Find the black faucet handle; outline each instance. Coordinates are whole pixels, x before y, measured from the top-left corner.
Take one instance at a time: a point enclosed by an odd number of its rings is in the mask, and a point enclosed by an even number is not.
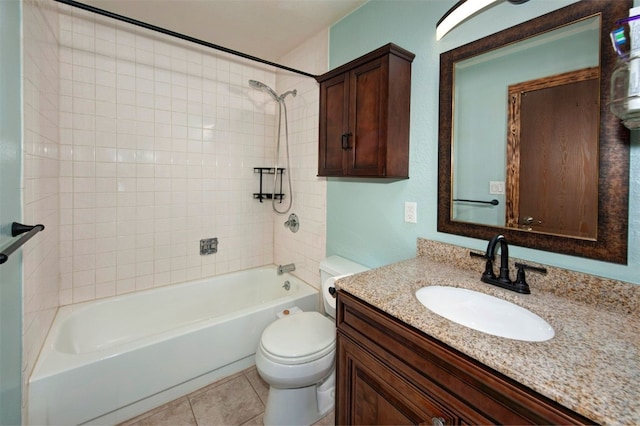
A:
[[[547,274],[547,269],[543,267],[538,267],[522,263],[516,262],[514,266],[520,270],[529,270],[543,274]]]
[[[481,258],[486,259],[485,270],[482,275],[483,280],[484,279],[494,279],[497,277],[496,276],[493,271],[493,258],[488,256],[485,254],[478,253],[474,252],[470,252],[470,256],[473,257],[477,257]]]
[[[546,268],[532,266],[530,265],[516,262],[515,266],[517,269],[517,277],[515,283],[514,281],[515,290],[520,293],[526,294],[530,294],[530,289],[528,284],[526,281],[525,270],[529,270],[540,273],[544,274],[548,273],[547,272]]]

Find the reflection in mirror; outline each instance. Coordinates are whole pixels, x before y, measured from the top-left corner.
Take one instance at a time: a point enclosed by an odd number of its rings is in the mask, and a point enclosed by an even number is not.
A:
[[[507,147],[506,226],[532,231],[592,239],[597,238],[598,175],[599,67],[591,67],[509,86],[509,99]]]
[[[513,226],[530,225],[517,216],[515,221],[507,219],[507,195],[514,194],[519,187],[518,182],[512,182],[514,191],[507,191],[506,181],[514,177],[506,172],[520,167],[520,161],[531,168],[537,165],[540,170],[555,170],[542,164],[534,165],[532,161],[547,162],[552,158],[541,149],[526,162],[525,158],[511,156],[507,152],[507,140],[509,135],[508,114],[511,105],[510,88],[525,82],[588,67],[599,67],[599,15],[514,44],[457,62],[454,67],[454,72],[453,165],[453,199],[489,200],[496,199],[500,202],[495,207],[480,203],[454,202],[452,212],[453,220],[498,226]],[[545,188],[555,190],[566,176],[558,174],[552,181],[544,180]],[[569,143],[576,145],[582,144],[581,132],[577,131],[570,133]],[[523,216],[533,217],[537,226],[543,219],[535,212],[524,209]],[[533,142],[541,144],[548,134],[542,133],[532,136]],[[597,217],[593,215],[591,228],[595,230]],[[566,121],[565,117],[551,115],[560,122]],[[568,52],[572,52],[571,60],[563,60]],[[537,194],[543,200],[553,194]],[[529,193],[524,190],[521,195],[524,199]],[[478,167],[478,163],[492,166],[488,167]],[[594,89],[597,97],[598,91],[597,84]],[[528,100],[534,96],[523,96]],[[511,205],[516,200],[509,200]],[[595,138],[584,135],[591,140]],[[471,93],[475,96],[465,96]]]
[[[487,239],[497,233],[504,233],[512,244],[626,264],[628,181],[628,133],[621,124],[606,108],[609,79],[615,63],[615,54],[609,45],[607,34],[614,21],[628,13],[631,1],[603,0],[584,0],[441,55],[438,231]]]

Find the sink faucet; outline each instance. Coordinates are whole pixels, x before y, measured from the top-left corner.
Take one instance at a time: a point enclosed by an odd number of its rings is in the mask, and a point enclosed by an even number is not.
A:
[[[496,278],[492,267],[492,276],[488,277],[483,276],[481,281],[493,284],[496,279],[500,283],[507,285],[512,285],[509,275],[509,267],[508,244],[506,238],[502,235],[497,235],[489,241],[486,252],[486,258],[493,261],[497,244],[500,244],[500,249],[501,253],[499,277]]]
[[[279,265],[277,269],[277,273],[278,275],[282,275],[283,273],[295,271],[296,268],[294,263],[290,263],[290,264],[283,265]]]
[[[530,294],[530,289],[525,277],[525,269],[531,270],[541,273],[546,273],[547,269],[532,266],[521,263],[514,263],[518,271],[516,281],[511,281],[509,274],[509,265],[508,244],[506,238],[502,235],[496,235],[489,241],[485,255],[471,252],[471,256],[480,257],[486,259],[485,270],[481,277],[480,281],[524,294]],[[496,247],[499,243],[501,249],[499,277],[495,275],[493,268]]]

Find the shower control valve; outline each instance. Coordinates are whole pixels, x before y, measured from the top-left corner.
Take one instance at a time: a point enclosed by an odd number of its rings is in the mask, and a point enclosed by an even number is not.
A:
[[[201,239],[200,242],[200,254],[202,255],[206,255],[213,254],[217,253],[218,240],[216,236],[213,238]]]
[[[297,215],[294,213],[292,213],[284,224],[285,227],[290,229],[293,233],[296,233],[299,229],[300,224]]]

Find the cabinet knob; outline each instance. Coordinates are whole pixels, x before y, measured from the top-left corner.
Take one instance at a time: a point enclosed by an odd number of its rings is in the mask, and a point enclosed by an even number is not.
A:
[[[348,150],[352,148],[349,145],[349,139],[352,135],[352,133],[350,132],[342,135],[342,149],[344,150]]]
[[[441,417],[433,417],[432,420],[432,425],[435,426],[445,426],[446,424],[445,419]]]

